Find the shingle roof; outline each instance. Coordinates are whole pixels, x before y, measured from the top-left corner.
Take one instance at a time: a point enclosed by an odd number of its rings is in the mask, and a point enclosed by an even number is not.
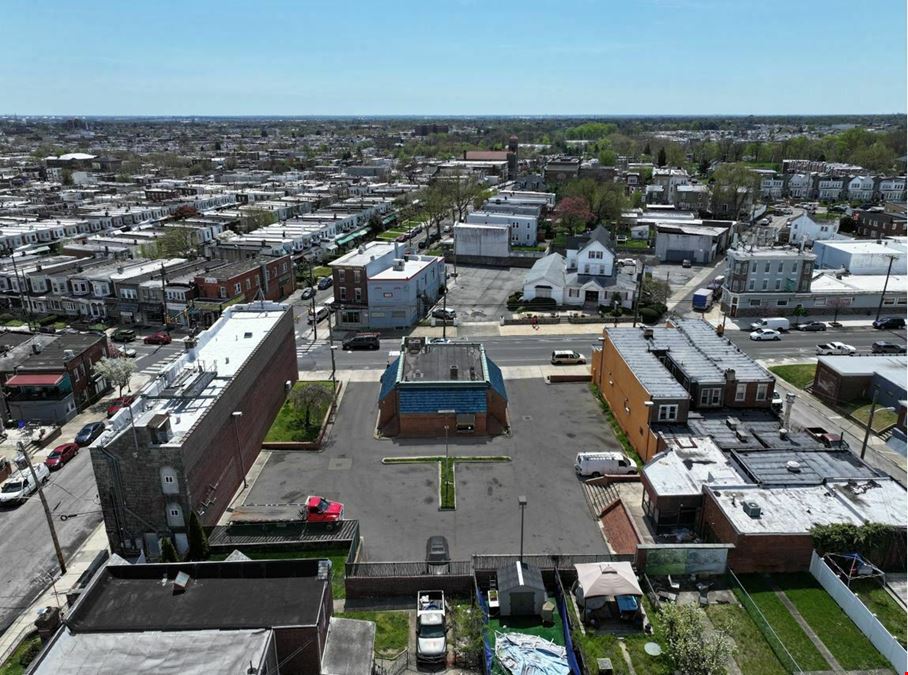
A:
[[[444,387],[409,387],[403,386],[399,388],[399,410],[401,414],[410,413],[434,413],[440,410],[453,410],[457,413],[478,413],[487,411],[486,384],[475,387],[450,386]]]
[[[525,285],[541,281],[545,281],[561,288],[565,282],[565,276],[564,272],[565,266],[564,258],[559,253],[553,253],[538,260],[528,272],[524,280]]]

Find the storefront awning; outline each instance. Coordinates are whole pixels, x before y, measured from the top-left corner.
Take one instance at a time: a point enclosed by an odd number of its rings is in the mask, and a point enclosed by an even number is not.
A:
[[[14,375],[6,381],[6,386],[57,386],[63,379],[65,375],[54,373],[52,374],[24,374]]]

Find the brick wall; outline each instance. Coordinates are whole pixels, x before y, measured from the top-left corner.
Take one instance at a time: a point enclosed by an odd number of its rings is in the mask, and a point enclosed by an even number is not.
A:
[[[279,662],[281,675],[307,675],[321,672],[321,658],[324,647],[324,636],[321,636],[314,625],[304,627],[277,627],[274,632],[276,649]],[[296,655],[290,658],[297,650],[301,650]]]
[[[478,435],[483,435],[487,433],[486,418],[486,413],[476,413],[475,418],[475,427],[473,432],[456,432],[453,415],[447,414],[440,415],[436,413],[421,414],[409,413],[399,415],[399,435],[409,437],[444,437],[446,423],[449,427],[450,436],[459,435],[463,436]]]
[[[605,532],[607,540],[612,550],[618,554],[634,554],[639,540],[629,515],[620,498],[603,512],[600,521]]]

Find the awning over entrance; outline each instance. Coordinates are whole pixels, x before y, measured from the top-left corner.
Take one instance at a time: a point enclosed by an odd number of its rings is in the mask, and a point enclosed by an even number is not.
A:
[[[57,386],[63,379],[65,375],[54,373],[52,374],[21,374],[15,375],[8,379],[6,383],[7,386]]]
[[[369,228],[364,228],[351,233],[338,238],[335,241],[336,244],[341,246],[346,244],[356,239],[366,235],[369,231]]]

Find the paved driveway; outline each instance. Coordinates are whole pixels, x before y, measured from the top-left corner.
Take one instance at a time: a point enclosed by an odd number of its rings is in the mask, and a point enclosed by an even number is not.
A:
[[[497,321],[502,314],[509,314],[506,305],[508,296],[523,288],[523,280],[528,270],[521,268],[503,268],[481,267],[459,265],[457,269],[458,275],[455,283],[451,285],[447,302],[448,306],[456,308],[458,312],[458,318],[466,322]],[[454,271],[451,266],[448,271]]]
[[[520,515],[516,497],[522,494],[528,497],[525,526],[525,551],[529,553],[587,553],[606,552],[597,524],[591,518],[573,468],[573,457],[579,449],[618,448],[618,444],[599,413],[598,405],[585,384],[548,385],[538,380],[515,380],[508,383],[512,436],[491,439],[451,438],[450,455],[491,454],[512,456],[511,463],[457,465],[457,510],[440,513],[437,508],[438,465],[382,466],[382,456],[444,454],[444,441],[374,439],[372,432],[377,414],[377,385],[348,383],[335,425],[322,453],[274,452],[251,490],[246,503],[299,502],[311,493],[343,501],[349,518],[360,519],[368,560],[421,560],[424,556],[426,538],[437,533],[448,537],[454,559],[464,559],[473,553],[516,553],[519,547]]]

